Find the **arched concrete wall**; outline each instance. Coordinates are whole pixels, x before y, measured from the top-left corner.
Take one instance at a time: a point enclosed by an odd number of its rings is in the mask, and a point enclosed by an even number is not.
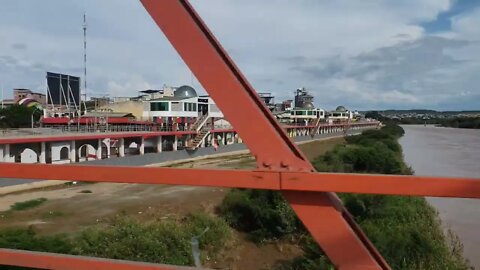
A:
[[[25,148],[18,154],[19,160],[17,160],[21,163],[37,163],[38,161],[38,154],[33,150],[29,148]]]
[[[51,145],[51,160],[52,164],[59,164],[70,163],[69,155],[70,149],[70,142],[52,142]],[[64,149],[63,156],[61,156],[61,150]],[[65,159],[65,147],[66,148],[66,152],[67,154]]]
[[[95,160],[96,158],[96,151],[95,147],[90,144],[82,144],[78,149],[78,155],[80,163],[82,161]]]
[[[102,149],[102,159],[105,159],[110,157],[110,146],[109,148],[110,142],[108,141],[109,142],[102,141],[101,145],[99,147],[103,148]]]

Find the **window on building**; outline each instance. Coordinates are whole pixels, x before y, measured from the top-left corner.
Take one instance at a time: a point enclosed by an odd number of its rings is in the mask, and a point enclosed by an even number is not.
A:
[[[184,111],[197,111],[197,104],[195,103],[184,103]]]
[[[150,110],[153,111],[167,111],[169,110],[169,106],[168,102],[154,102],[150,103]]]
[[[306,115],[307,113],[307,111],[301,110],[302,111],[297,111],[297,113],[295,114],[300,115]]]

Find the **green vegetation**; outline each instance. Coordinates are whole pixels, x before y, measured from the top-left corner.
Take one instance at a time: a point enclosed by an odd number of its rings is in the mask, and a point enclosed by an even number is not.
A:
[[[39,199],[34,199],[22,202],[17,202],[10,206],[10,209],[14,211],[20,211],[25,210],[36,207],[42,204],[48,200],[45,198],[37,198]]]
[[[435,210],[423,198],[392,196],[341,194],[340,196],[345,205],[393,269],[469,269],[463,258],[461,245],[455,237],[445,237]],[[258,242],[264,240],[290,236],[300,240],[305,255],[282,265],[278,269],[332,269],[333,267],[314,241],[306,232],[288,205],[278,193],[270,191],[232,190],[226,197],[219,211],[233,227],[249,233]],[[405,133],[401,127],[389,124],[380,130],[365,131],[362,135],[346,137],[347,144],[338,146],[324,155],[315,159],[313,163],[318,171],[396,174],[410,174],[411,170],[403,162],[401,146],[396,141]]]
[[[245,190],[235,189],[230,191],[219,208],[220,213],[230,225],[240,231],[249,233],[249,237],[256,242],[260,242],[264,240],[277,238],[296,232],[302,227],[301,223],[296,217],[289,205],[278,192],[257,190]]]
[[[440,121],[440,125],[446,127],[463,128],[476,129],[480,129],[480,117],[458,117],[451,119],[447,119],[443,121]]]
[[[193,260],[190,241],[192,237],[198,235],[208,227],[209,229],[199,240],[200,246],[205,256],[214,257],[218,252],[231,238],[231,231],[229,227],[223,220],[216,218],[212,218],[205,214],[198,214],[196,215],[191,215],[179,222],[171,221],[165,221],[146,224],[127,218],[120,218],[116,220],[107,228],[100,227],[87,229],[76,239],[75,252],[82,255],[158,263],[163,263],[179,265],[193,265]]]
[[[365,117],[379,120],[383,122],[389,122],[397,124],[421,124],[436,125],[446,127],[462,128],[475,129],[480,129],[480,117],[476,117],[472,116],[471,117],[459,116],[446,115],[440,116],[434,116],[427,119],[415,118],[409,118],[395,119],[382,116],[378,111],[370,111],[365,114]],[[435,111],[426,111],[423,113],[430,113]]]
[[[38,121],[42,113],[41,111],[35,108],[30,108],[20,105],[14,105],[1,109],[0,107],[0,128],[20,128],[31,127],[32,123],[32,114],[34,122]]]
[[[141,222],[125,216],[118,216],[105,225],[100,225],[86,229],[80,233],[69,237],[65,235],[49,236],[38,236],[33,229],[12,229],[0,230],[0,248],[9,248],[60,253],[137,261],[183,265],[193,265],[192,249],[190,243],[193,236],[199,235],[208,227],[208,231],[199,238],[199,244],[204,261],[207,256],[212,259],[233,241],[233,235],[231,229],[223,219],[212,217],[206,214],[193,214],[181,220],[166,220],[151,222]]]

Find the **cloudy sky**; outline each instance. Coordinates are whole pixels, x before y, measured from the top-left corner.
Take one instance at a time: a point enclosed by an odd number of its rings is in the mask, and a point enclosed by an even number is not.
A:
[[[480,0],[367,0],[363,1],[283,0],[191,0],[194,6],[255,88],[262,92],[273,92],[277,102],[291,97],[297,87],[306,87],[315,95],[315,105],[329,109],[341,104],[353,109],[400,109],[423,108],[443,110],[469,110],[480,109]],[[22,87],[44,92],[46,71],[60,72],[83,76],[83,13],[87,12],[88,28],[88,95],[133,96],[140,90],[151,88],[161,88],[164,84],[176,86],[190,84],[202,91],[201,87],[138,1],[134,0],[20,0],[14,1],[0,0],[0,84],[8,98],[13,87]]]

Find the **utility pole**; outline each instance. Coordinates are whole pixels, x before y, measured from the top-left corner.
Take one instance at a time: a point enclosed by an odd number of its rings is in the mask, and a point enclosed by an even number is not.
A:
[[[86,36],[87,28],[86,17],[86,13],[84,13],[83,20],[83,24],[84,44],[84,98],[83,102],[84,108],[84,112],[85,114],[87,110],[86,106],[87,96],[87,43]]]
[[[4,109],[4,93],[1,83],[0,85],[1,99],[1,109]]]

